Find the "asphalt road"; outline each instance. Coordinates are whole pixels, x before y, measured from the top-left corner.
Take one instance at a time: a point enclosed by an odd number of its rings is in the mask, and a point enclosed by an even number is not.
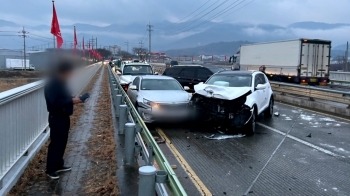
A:
[[[206,194],[207,195],[255,195],[259,196],[304,195],[313,196],[330,195],[341,196],[350,195],[350,120],[335,117],[295,107],[277,103],[274,108],[275,112],[279,112],[279,116],[274,116],[270,119],[259,115],[256,135],[249,137],[242,137],[232,134],[222,134],[210,128],[201,126],[197,124],[189,126],[184,124],[176,125],[158,125],[150,127],[153,132],[157,132],[167,139],[167,144],[161,144],[171,150],[177,159],[175,164],[183,167],[175,170],[180,177],[186,176],[186,180],[180,179],[183,183],[190,179],[193,183],[184,183],[185,188],[190,185],[191,196]],[[219,140],[206,138],[214,134],[213,138],[234,137],[229,139]],[[201,191],[193,191],[195,186]]]

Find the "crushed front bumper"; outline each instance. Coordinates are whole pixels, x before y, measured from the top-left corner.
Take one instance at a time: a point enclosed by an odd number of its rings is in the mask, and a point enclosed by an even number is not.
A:
[[[225,100],[214,98],[209,98],[196,94],[192,98],[190,104],[193,110],[193,114],[196,118],[201,120],[208,121],[216,125],[234,127],[240,128],[247,124],[253,115],[254,109],[246,105],[245,106],[246,97],[244,96],[234,100]]]

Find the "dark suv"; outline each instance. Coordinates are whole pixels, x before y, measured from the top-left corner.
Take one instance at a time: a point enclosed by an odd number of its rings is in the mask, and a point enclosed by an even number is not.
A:
[[[184,86],[188,86],[192,91],[195,85],[201,82],[206,82],[206,81],[210,76],[219,71],[224,70],[223,68],[212,66],[205,67],[200,65],[178,65],[180,66],[169,67],[171,68],[166,68],[163,74],[163,75],[170,76],[174,78],[184,87]]]
[[[166,68],[174,67],[172,66],[177,65],[178,65],[178,61],[167,61],[165,62]]]

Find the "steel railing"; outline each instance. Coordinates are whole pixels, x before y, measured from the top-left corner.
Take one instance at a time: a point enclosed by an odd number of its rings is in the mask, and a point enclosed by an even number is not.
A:
[[[49,135],[48,130],[48,114],[44,94],[44,80],[42,80],[19,87],[0,93],[0,162],[0,191],[2,188],[3,180],[6,175],[23,156],[28,154],[29,150],[35,147],[32,146],[37,139],[44,133],[46,139],[42,140],[42,143],[46,141]],[[100,64],[93,64],[97,66],[89,66],[80,72],[75,74],[70,84],[75,95],[80,94],[90,80],[100,67]],[[41,146],[43,144],[37,144]]]
[[[270,81],[271,86],[274,91],[276,91],[289,94],[298,95],[304,96],[309,98],[310,100],[319,99],[350,105],[350,92],[334,90],[325,88],[321,88],[310,86],[306,86],[293,84],[276,82]]]
[[[330,75],[329,78],[332,84],[333,82],[340,83],[346,83],[350,84],[350,72],[342,72],[334,71],[330,71]]]
[[[118,125],[118,132],[121,134],[125,134],[125,139],[130,138],[129,134],[132,134],[133,140],[137,142],[135,146],[135,142],[129,141],[130,142],[125,141],[125,145],[126,157],[124,161],[129,162],[130,156],[134,156],[136,151],[136,153],[141,152],[142,158],[146,164],[152,166],[157,165],[158,169],[161,170],[167,174],[167,179],[164,183],[168,187],[165,189],[163,183],[155,183],[155,188],[158,195],[163,196],[168,195],[167,190],[169,190],[171,195],[181,196],[185,196],[187,195],[185,191],[177,177],[174,171],[156,142],[134,106],[128,97],[126,93],[118,82],[117,77],[109,67],[110,84],[113,106],[117,117]],[[129,156],[127,155],[130,148],[131,148],[131,155]],[[133,123],[135,128],[130,128]],[[127,119],[122,115],[126,115],[128,117]],[[141,182],[141,175],[140,180]]]

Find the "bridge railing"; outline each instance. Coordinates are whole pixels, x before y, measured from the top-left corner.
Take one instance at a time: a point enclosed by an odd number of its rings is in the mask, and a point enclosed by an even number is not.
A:
[[[140,171],[139,184],[139,195],[151,195],[153,194],[140,194],[140,191],[146,191],[152,189],[156,191],[159,196],[168,196],[168,189],[171,194],[169,195],[180,196],[187,196],[187,194],[182,186],[175,173],[168,161],[140,116],[136,109],[119,83],[115,75],[109,67],[111,94],[113,103],[113,107],[117,122],[118,122],[118,134],[125,134],[125,145],[125,155],[124,164],[134,164],[135,153],[141,153],[146,166],[154,167],[156,165],[159,169],[157,174],[152,174],[156,176],[156,183],[150,178],[152,180],[147,180],[148,186],[145,185],[141,182],[145,182],[142,177],[141,173]],[[165,188],[163,184],[167,184],[167,189]],[[136,140],[137,145],[134,144]]]
[[[310,86],[306,86],[293,84],[276,82],[270,81],[271,86],[274,91],[278,91],[279,92],[307,97],[311,100],[318,99],[340,103],[346,104],[350,106],[350,92],[334,90],[326,88],[321,88]]]
[[[34,156],[34,149],[38,150],[43,143],[49,138],[48,115],[44,94],[44,80],[41,80],[0,93],[0,194],[1,196],[3,191],[5,193],[10,190],[1,190],[3,187],[3,179],[15,165],[24,156]],[[85,73],[78,73],[71,82],[72,89],[75,95],[80,94],[90,80],[97,71],[100,66],[89,66],[82,71]],[[31,158],[27,158],[25,163],[21,163],[19,170],[23,170],[28,163]],[[7,181],[15,180],[14,176],[11,176],[11,180]],[[6,182],[7,185],[12,183]],[[39,137],[41,140],[37,141]]]
[[[330,75],[329,78],[332,84],[333,82],[340,83],[345,83],[350,84],[350,72],[342,72],[334,71],[330,71]]]

